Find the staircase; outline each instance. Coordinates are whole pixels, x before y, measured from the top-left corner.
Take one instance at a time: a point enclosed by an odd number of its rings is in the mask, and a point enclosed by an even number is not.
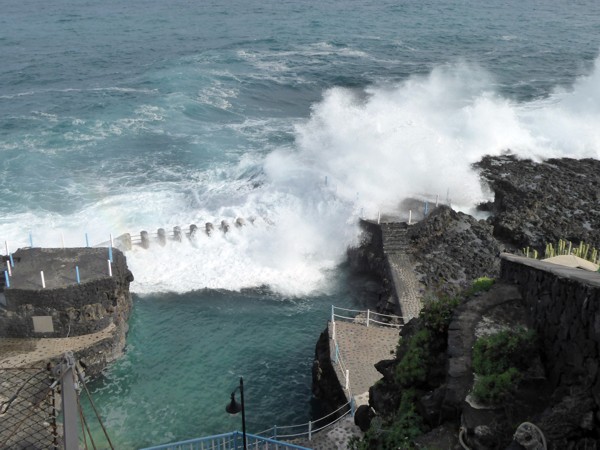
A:
[[[414,269],[415,264],[409,252],[409,243],[407,234],[408,228],[408,224],[404,222],[382,222],[380,225],[382,233],[383,251],[386,258],[389,269],[400,308],[405,322],[419,315],[422,306],[421,297],[422,288],[415,274]]]
[[[401,253],[406,254],[408,247],[408,239],[407,235],[408,225],[404,222],[389,222],[383,223],[383,222],[379,225],[381,226],[383,242],[383,250],[386,255],[391,255]]]

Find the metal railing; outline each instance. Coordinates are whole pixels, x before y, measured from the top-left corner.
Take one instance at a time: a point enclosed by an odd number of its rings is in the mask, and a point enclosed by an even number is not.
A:
[[[140,450],[239,450],[244,449],[243,434],[238,431],[228,433],[210,436],[145,448]],[[305,447],[260,436],[246,433],[247,448],[253,450],[294,450],[298,449],[303,450],[311,450]]]
[[[352,411],[354,408],[354,400],[350,383],[350,371],[341,356],[338,340],[336,334],[336,318],[349,321],[358,324],[363,324],[368,327],[372,324],[398,328],[402,328],[403,323],[398,323],[384,322],[375,318],[385,318],[390,319],[396,322],[403,322],[403,318],[399,316],[382,314],[369,310],[359,310],[336,307],[332,304],[331,309],[331,339],[334,345],[332,362],[338,367],[344,380],[344,384],[343,388],[346,392]],[[336,311],[348,313],[357,313],[353,316],[336,314]]]
[[[404,321],[403,317],[399,316],[382,314],[368,309],[366,310],[358,310],[342,308],[331,305],[331,322],[334,323],[336,318],[350,321],[354,323],[364,324],[368,327],[373,323],[378,325],[391,327],[402,328]],[[346,313],[356,313],[354,316],[338,314],[335,311],[342,311]],[[381,320],[377,320],[380,318],[392,319],[390,322],[385,322]]]
[[[411,225],[419,221],[418,217],[424,217],[428,215],[430,211],[442,204],[451,207],[451,201],[448,190],[446,199],[440,199],[440,195],[426,194],[414,194],[409,198],[415,201],[413,205],[414,209],[408,209],[394,213],[390,216],[386,215],[384,217],[380,208],[374,208],[356,207],[360,211],[358,215],[360,219],[374,223],[380,224],[382,219],[387,220],[392,218],[396,221],[400,221],[405,222]]]
[[[292,440],[302,438],[306,438],[311,442],[313,434],[331,427],[349,414],[354,415],[354,405],[352,401],[348,401],[336,410],[314,421],[310,421],[302,424],[283,426],[274,426],[255,434],[263,436],[271,436],[272,439],[281,439]],[[303,431],[293,431],[300,428]],[[336,415],[345,410],[340,416]],[[331,421],[327,421],[331,416]]]

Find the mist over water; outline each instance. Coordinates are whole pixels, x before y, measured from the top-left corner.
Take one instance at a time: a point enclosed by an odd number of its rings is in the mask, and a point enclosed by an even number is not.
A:
[[[28,0],[4,5],[0,26],[0,235],[12,251],[29,245],[29,232],[35,246],[84,246],[86,232],[91,245],[107,242],[110,235],[198,225],[196,240],[132,250],[126,256],[134,277],[135,307],[127,353],[95,386],[99,402],[123,449],[232,429],[232,422],[211,412],[210,402],[220,402],[240,374],[248,377],[249,395],[253,394],[253,431],[270,426],[281,416],[289,424],[310,419],[310,370],[315,340],[326,322],[330,304],[364,307],[375,290],[364,279],[354,285],[343,267],[347,247],[358,242],[358,216],[376,218],[379,213],[407,216],[400,206],[403,197],[450,199],[452,206],[466,211],[489,196],[470,167],[484,155],[509,151],[524,158],[600,157],[600,34],[600,3],[590,0],[564,5],[550,2],[426,0],[419,2],[345,0],[341,2],[310,4],[275,0],[183,3],[154,0],[92,3],[61,0],[45,7]],[[218,227],[222,219],[233,227],[226,236],[216,229],[210,238],[202,232],[206,221]],[[290,391],[295,395],[291,412],[279,406]],[[239,216],[247,221],[242,229],[232,225]]]

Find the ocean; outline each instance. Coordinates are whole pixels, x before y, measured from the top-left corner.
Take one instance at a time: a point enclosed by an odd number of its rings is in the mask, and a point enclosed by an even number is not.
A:
[[[0,239],[13,251],[33,241],[34,246],[80,246],[108,241],[108,236],[182,226],[246,219],[246,226],[184,242],[133,250],[126,255],[133,276],[134,305],[126,354],[91,385],[94,397],[117,448],[126,449],[240,429],[239,418],[230,418],[223,410],[240,376],[244,376],[249,431],[305,422],[319,415],[319,404],[310,398],[311,369],[315,342],[326,324],[331,305],[365,308],[378,295],[372,280],[351,275],[344,263],[346,248],[358,242],[358,216],[376,218],[380,213],[407,215],[399,206],[402,198],[440,196],[464,212],[491,196],[470,167],[483,155],[510,151],[525,158],[600,157],[600,4],[596,1],[549,2],[536,0],[312,1],[263,0],[225,1],[90,0],[22,1],[0,1]]]

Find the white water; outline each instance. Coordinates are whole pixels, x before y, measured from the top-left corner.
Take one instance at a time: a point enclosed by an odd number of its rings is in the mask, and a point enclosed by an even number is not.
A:
[[[61,246],[61,233],[67,246],[84,246],[87,231],[91,245],[108,240],[108,234],[135,233],[196,223],[201,229],[207,220],[217,225],[224,218],[232,224],[237,217],[257,218],[252,224],[223,236],[219,231],[209,238],[200,232],[196,243],[169,243],[165,248],[154,246],[148,251],[137,249],[126,255],[136,278],[131,289],[139,293],[162,291],[184,292],[205,288],[237,290],[264,285],[289,296],[327,290],[329,272],[344,259],[345,249],[357,239],[356,219],[360,211],[374,218],[378,212],[396,212],[401,199],[410,195],[450,196],[454,207],[466,209],[487,198],[471,165],[487,154],[497,155],[509,150],[522,157],[540,159],[552,157],[600,158],[600,59],[590,75],[578,79],[571,89],[557,89],[548,98],[518,104],[497,94],[493,76],[478,67],[464,63],[437,67],[427,76],[414,76],[396,85],[371,86],[364,91],[336,88],[325,91],[322,101],[312,106],[311,117],[295,126],[295,145],[276,149],[267,155],[241,159],[238,164],[186,173],[179,182],[161,182],[141,188],[123,188],[117,192],[100,192],[101,200],[89,202],[84,208],[69,216],[37,212],[4,217],[0,223],[0,235],[9,241],[11,251],[28,244],[28,233],[32,230],[35,246]],[[249,172],[258,174],[259,184],[242,176]]]

